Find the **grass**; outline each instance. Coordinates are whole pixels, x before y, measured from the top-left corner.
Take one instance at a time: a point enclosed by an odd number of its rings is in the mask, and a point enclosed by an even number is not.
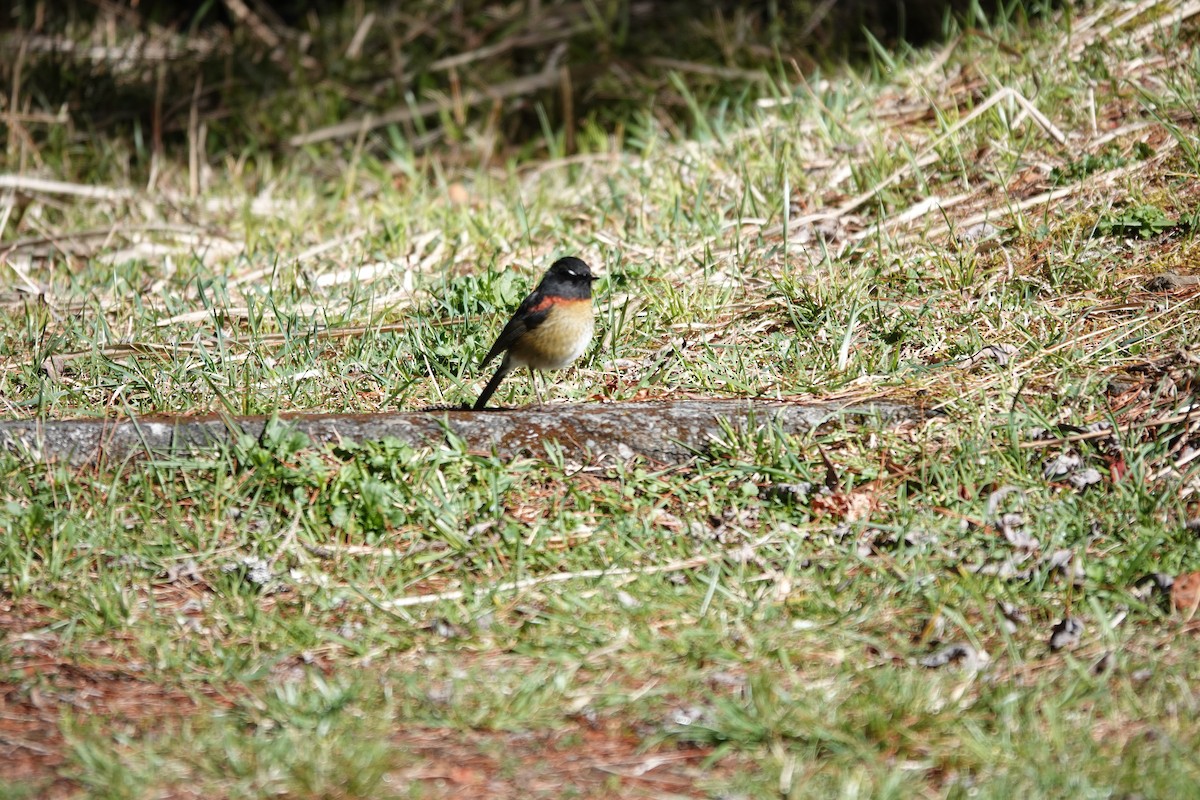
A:
[[[1001,15],[930,50],[896,49],[859,68],[841,67],[775,97],[757,81],[740,101],[693,95],[684,79],[672,83],[695,120],[681,133],[652,113],[632,114],[620,133],[580,125],[572,155],[549,115],[544,140],[501,163],[487,154],[485,121],[429,120],[459,131],[455,146],[414,154],[399,129],[267,157],[257,150],[210,149],[200,197],[189,198],[187,162],[167,162],[154,190],[120,175],[123,140],[41,142],[37,154],[57,178],[133,190],[131,199],[88,200],[28,191],[1,230],[10,285],[0,315],[0,406],[7,417],[75,418],[157,413],[379,412],[472,400],[484,378],[474,370],[508,313],[557,254],[580,253],[599,271],[596,344],[552,389],[560,402],[693,396],[904,400],[935,412],[922,425],[827,427],[806,436],[731,434],[689,465],[494,458],[454,441],[423,451],[388,441],[319,448],[281,428],[212,453],[81,470],[0,454],[0,679],[8,776],[0,796],[178,797],[699,796],[1185,796],[1197,782],[1196,627],[1141,579],[1196,571],[1194,421],[1172,418],[1195,399],[1197,296],[1193,288],[1150,294],[1145,280],[1167,270],[1195,274],[1200,74],[1195,17],[1153,31],[1149,13],[1113,24],[1122,6],[1068,7],[1036,25]],[[1067,142],[1012,101],[971,113],[1002,88],[1028,98]],[[1051,629],[1068,616],[1085,625],[1079,645],[1051,650]],[[533,402],[532,382],[518,374],[496,396],[505,406]],[[948,644],[968,647],[975,661],[921,666]],[[1107,422],[1114,437],[1044,444]],[[9,150],[6,173],[38,160],[19,142]]]

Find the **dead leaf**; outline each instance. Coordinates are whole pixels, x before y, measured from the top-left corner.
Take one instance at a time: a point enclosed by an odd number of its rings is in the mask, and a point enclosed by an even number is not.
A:
[[[1018,550],[1029,551],[1037,550],[1040,546],[1040,542],[1036,537],[1019,530],[1024,524],[1023,514],[1016,512],[1009,512],[1001,516],[996,522],[997,527],[1008,543]]]
[[[1063,453],[1048,461],[1043,467],[1043,477],[1049,479],[1054,478],[1072,473],[1080,466],[1081,462],[1080,458],[1077,454],[1069,453]]]
[[[920,659],[918,663],[922,666],[928,668],[939,668],[948,664],[957,663],[967,670],[976,670],[988,661],[989,657],[986,651],[978,651],[969,644],[960,642],[950,644],[929,655]]]
[[[998,604],[999,609],[1004,618],[1004,625],[1009,633],[1014,633],[1020,625],[1024,625],[1029,623],[1029,617],[1019,606],[1001,600]]]
[[[986,508],[986,517],[990,520],[996,519],[998,515],[1001,503],[1008,495],[1016,495],[1020,505],[1024,506],[1024,494],[1018,487],[1010,485],[1005,485],[991,492],[988,498]]]
[[[1200,572],[1193,572],[1177,576],[1171,588],[1170,598],[1173,612],[1183,617],[1183,622],[1189,622],[1195,614],[1200,603]]]
[[[65,364],[65,360],[60,356],[51,356],[44,359],[40,366],[41,372],[53,381],[57,381],[62,374]]]
[[[1109,467],[1110,477],[1110,481],[1115,484],[1121,481],[1128,471],[1128,467],[1123,457],[1119,455],[1110,460]]]
[[[767,497],[777,500],[786,504],[799,505],[805,503],[814,490],[813,484],[809,482],[799,482],[795,483],[776,483],[768,486],[765,493]]]
[[[849,494],[838,493],[816,496],[811,503],[813,511],[826,513],[845,522],[853,522],[866,518],[870,513],[874,504],[873,498],[865,492],[856,492]]]
[[[1081,620],[1073,617],[1067,617],[1054,626],[1049,642],[1049,646],[1052,651],[1056,651],[1066,648],[1073,648],[1078,646],[1085,628]]]
[[[1145,285],[1146,290],[1152,292],[1170,292],[1200,283],[1200,277],[1180,275],[1171,271],[1167,271],[1149,279]]]
[[[1069,483],[1078,491],[1082,491],[1089,486],[1100,482],[1102,477],[1099,471],[1093,468],[1086,468],[1086,469],[1071,473],[1067,478]]]
[[[1149,573],[1138,578],[1133,584],[1132,595],[1142,601],[1148,601],[1156,594],[1161,595],[1170,593],[1174,583],[1174,577],[1166,573]]]
[[[443,617],[435,617],[426,628],[433,633],[433,634],[444,639],[459,639],[467,636],[467,631],[461,626]]]
[[[1005,343],[991,345],[987,345],[975,353],[960,360],[957,365],[962,369],[970,370],[989,360],[996,362],[999,366],[1004,367],[1008,365],[1012,357],[1019,352],[1018,347]]]
[[[865,493],[859,492],[855,492],[848,496],[848,504],[844,519],[851,522],[867,518],[871,511],[874,504],[873,498]]]
[[[999,245],[995,238],[1002,233],[1002,229],[988,222],[982,222],[958,232],[956,239],[960,246],[979,245],[982,252],[987,252]]]

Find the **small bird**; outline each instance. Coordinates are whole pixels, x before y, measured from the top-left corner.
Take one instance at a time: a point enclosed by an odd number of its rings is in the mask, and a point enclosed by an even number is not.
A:
[[[474,410],[482,410],[506,375],[517,367],[526,366],[533,370],[565,369],[584,352],[593,334],[594,318],[592,299],[592,283],[597,279],[584,261],[573,257],[563,257],[554,262],[534,291],[524,299],[480,365],[481,370],[500,353],[505,353],[499,368],[483,390],[474,406]]]

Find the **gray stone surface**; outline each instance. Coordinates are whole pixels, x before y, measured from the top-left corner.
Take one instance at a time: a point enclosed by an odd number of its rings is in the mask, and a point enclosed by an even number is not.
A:
[[[639,454],[659,462],[678,463],[702,451],[713,441],[727,438],[726,429],[747,432],[770,424],[787,433],[804,432],[829,421],[842,426],[894,424],[922,416],[913,408],[891,403],[805,404],[741,400],[688,400],[672,402],[644,402],[549,406],[475,412],[459,409],[370,415],[280,415],[280,419],[318,443],[396,438],[417,445],[436,445],[445,441],[447,431],[464,440],[471,449],[510,457],[520,454],[545,455],[545,442],[553,442],[573,457],[609,455],[624,459]],[[27,453],[40,460],[66,461],[77,466],[112,463],[145,456],[203,452],[231,439],[240,431],[258,437],[268,417],[147,417],[106,420],[0,420],[0,447]]]

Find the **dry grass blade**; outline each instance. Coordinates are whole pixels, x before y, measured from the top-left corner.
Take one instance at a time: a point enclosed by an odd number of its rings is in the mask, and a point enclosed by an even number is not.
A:
[[[67,195],[89,199],[116,202],[133,198],[137,194],[132,189],[80,184],[21,175],[0,174],[0,189],[11,189],[23,192]]]
[[[1194,409],[1187,412],[1153,419],[1117,425],[1103,430],[1085,432],[1058,437],[1033,440],[1019,443],[1018,448],[1023,449],[1039,449],[1058,446],[1065,444],[1111,438],[1118,433],[1126,433],[1136,430],[1170,426],[1196,419],[1197,413]]]
[[[688,558],[664,564],[630,568],[596,569],[565,573],[559,573],[499,583],[489,587],[481,586],[474,590],[461,589],[422,595],[415,595],[372,603],[384,609],[406,608],[462,599],[473,594],[487,593],[492,594],[515,592],[550,584],[609,577],[635,577],[689,570],[727,558],[727,554],[719,553],[711,555]],[[757,549],[775,538],[773,534],[759,540],[748,546],[749,550]]]

